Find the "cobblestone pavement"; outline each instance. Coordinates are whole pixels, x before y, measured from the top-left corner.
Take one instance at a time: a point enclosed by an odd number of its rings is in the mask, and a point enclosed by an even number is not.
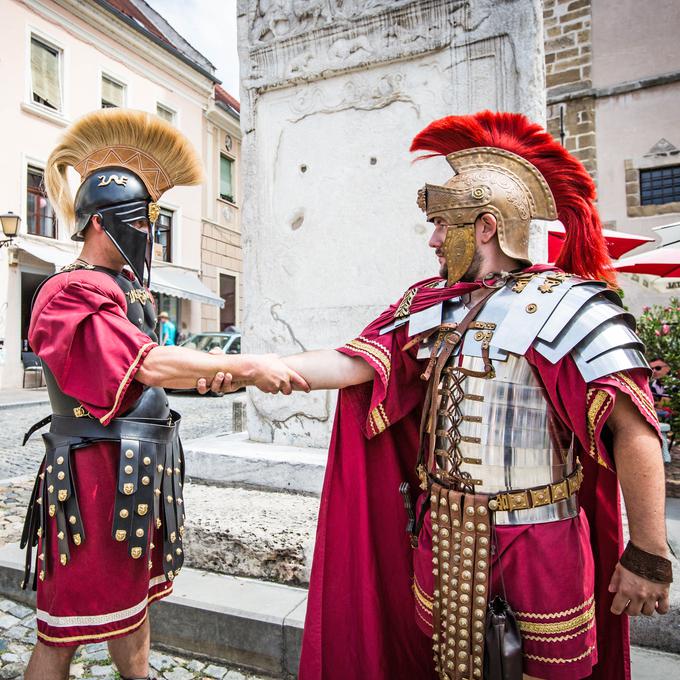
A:
[[[7,680],[21,678],[35,640],[35,615],[32,609],[6,599],[0,599],[0,680]],[[156,650],[152,650],[150,661],[153,676],[167,680],[265,680],[265,679],[234,668],[230,668],[207,661],[172,655]],[[71,678],[97,678],[101,680],[113,680],[119,677],[111,663],[105,642],[80,647],[71,668]]]
[[[39,432],[35,433],[25,447],[20,446],[24,433],[35,423],[50,413],[49,405],[40,404],[0,410],[0,480],[31,474],[35,474],[44,454],[44,446]],[[185,441],[191,439],[231,430],[232,414],[231,404],[236,395],[226,395],[220,398],[204,397],[189,393],[173,393],[169,395],[171,407],[182,414],[181,435]]]

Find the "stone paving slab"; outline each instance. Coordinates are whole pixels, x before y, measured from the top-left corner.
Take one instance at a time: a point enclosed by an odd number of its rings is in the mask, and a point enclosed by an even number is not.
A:
[[[188,474],[193,479],[219,484],[239,485],[252,487],[319,495],[322,489],[328,450],[255,442],[248,440],[248,433],[222,433],[184,442]]]

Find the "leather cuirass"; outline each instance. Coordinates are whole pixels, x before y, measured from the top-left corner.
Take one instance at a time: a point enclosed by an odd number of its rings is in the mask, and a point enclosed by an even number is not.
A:
[[[71,265],[65,272],[80,268],[96,270],[110,275],[124,293],[127,304],[126,314],[129,321],[137,327],[153,341],[157,342],[158,338],[155,330],[157,317],[151,294],[135,280],[131,280],[122,273],[101,267]],[[145,387],[139,398],[133,406],[121,416],[140,418],[167,419],[170,415],[169,404],[164,390],[159,387]],[[48,366],[42,363],[52,411],[55,415],[70,416],[82,413],[82,405],[75,399],[62,391]],[[63,273],[59,271],[55,276]]]

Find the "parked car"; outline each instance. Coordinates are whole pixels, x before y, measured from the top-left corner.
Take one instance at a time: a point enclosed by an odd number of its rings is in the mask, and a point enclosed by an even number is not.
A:
[[[201,351],[209,352],[217,347],[226,354],[240,354],[241,350],[241,334],[237,332],[204,332],[190,335],[187,339],[181,342],[179,346],[192,348]],[[166,391],[177,392],[194,392],[197,390],[179,390],[173,389]],[[220,393],[219,395],[208,392],[206,396],[224,396]]]
[[[226,354],[238,354],[241,350],[241,334],[237,332],[233,333],[219,332],[204,332],[190,335],[188,338],[180,343],[181,346],[208,352],[215,348],[219,348]]]

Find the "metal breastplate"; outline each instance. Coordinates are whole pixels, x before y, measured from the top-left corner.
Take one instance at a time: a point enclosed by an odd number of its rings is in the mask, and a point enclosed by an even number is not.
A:
[[[155,331],[156,315],[151,294],[135,280],[131,281],[121,273],[103,268],[95,267],[94,269],[111,276],[124,293],[127,303],[127,318],[153,341],[157,342],[157,335]],[[146,387],[135,404],[122,415],[128,417],[162,419],[167,419],[170,415],[169,404],[164,390],[159,387]],[[64,393],[47,365],[43,363],[43,369],[52,411],[55,415],[86,415],[82,406],[76,399]],[[72,265],[69,271],[78,267]]]
[[[466,375],[457,367],[483,373],[484,363],[479,350],[480,333],[468,331],[461,350],[450,358],[442,373],[439,390],[441,396],[436,423],[436,449],[449,455],[437,458],[438,466],[451,467],[477,492],[492,494],[541,486],[559,482],[568,476],[575,468],[572,434],[553,413],[543,390],[526,358],[515,354],[496,355],[492,360],[495,376],[487,378]],[[521,524],[547,522],[574,516],[579,511],[576,496],[549,505],[517,511],[495,513],[496,524]],[[491,321],[494,308],[490,308],[491,315],[484,310],[477,316],[480,322]]]

